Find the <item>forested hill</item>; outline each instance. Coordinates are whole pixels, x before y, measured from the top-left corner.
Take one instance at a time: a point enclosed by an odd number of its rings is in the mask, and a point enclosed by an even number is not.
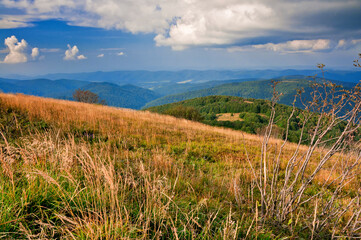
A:
[[[284,77],[265,80],[241,82],[225,84],[205,89],[184,93],[165,96],[148,103],[144,108],[182,101],[189,99],[207,96],[216,95],[236,96],[246,98],[265,99],[271,100],[273,91],[271,84],[271,80],[281,81],[277,86],[277,90],[282,94],[279,103],[291,105],[294,99],[297,89],[305,88],[305,95],[311,91],[310,84],[314,80],[305,76],[288,76]],[[341,84],[346,88],[353,87],[355,83],[332,81],[337,84]]]
[[[120,86],[115,84],[103,82],[104,83],[97,83],[93,82],[83,87],[84,90],[88,90],[95,93],[102,99],[106,101],[107,105],[126,108],[139,109],[144,106],[147,102],[151,101],[160,97],[160,95],[150,90],[142,88],[132,85],[126,85]]]
[[[0,78],[0,92],[9,93],[21,93],[29,95],[48,97],[62,99],[73,100],[72,96],[75,90],[80,88],[84,90],[88,90],[97,94],[98,94],[101,99],[106,101],[107,105],[126,108],[139,109],[149,102],[160,97],[161,95],[150,90],[132,85],[127,84],[122,86],[113,83],[103,82],[92,82],[72,80],[67,79],[55,80],[44,79],[22,80],[8,79]]]
[[[269,118],[271,113],[271,102],[268,100],[245,98],[230,96],[207,96],[159,106],[148,108],[146,110],[188,119],[202,122],[209,125],[225,127],[243,131],[249,133],[258,134],[262,134],[269,122]],[[274,131],[273,136],[279,138],[284,139],[287,126],[287,121],[292,111],[292,107],[282,104],[276,104],[275,109],[276,111]],[[298,142],[301,134],[301,129],[304,110],[296,108],[293,116],[290,120],[289,135],[288,140],[292,142]],[[315,126],[317,118],[315,117],[308,122],[304,135],[303,142],[308,143],[309,139],[308,130]],[[330,132],[330,137],[344,127],[344,123],[341,123]]]

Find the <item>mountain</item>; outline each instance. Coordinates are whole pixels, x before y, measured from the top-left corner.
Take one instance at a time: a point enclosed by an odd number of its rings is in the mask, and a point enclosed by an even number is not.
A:
[[[230,128],[254,134],[262,134],[268,125],[271,113],[271,103],[269,100],[245,98],[230,96],[207,96],[159,106],[151,107],[145,110],[187,119],[192,120],[199,121],[212,126],[218,126]],[[288,120],[294,107],[276,103],[275,108],[274,130],[273,137],[284,139]],[[305,111],[299,108],[295,108],[294,114],[289,123],[288,141],[294,142],[298,142],[301,135],[302,119]],[[303,143],[309,143],[310,139],[308,132],[317,125],[317,120],[309,122],[303,134]],[[342,128],[342,124],[330,131],[327,136],[329,140]]]
[[[63,79],[57,80],[42,79],[22,80],[6,79],[0,78],[0,90],[6,93],[8,92],[15,93],[22,93],[30,95],[42,96],[49,97],[56,97],[60,94],[77,89],[89,84],[89,82],[74,80]]]
[[[139,109],[145,105],[146,103],[151,101],[160,97],[160,95],[150,90],[138,87],[131,85],[125,85],[121,86],[111,83],[102,82],[104,83],[91,83],[82,87],[82,89],[91,91],[97,94],[100,98],[106,101],[107,105],[126,108]]]
[[[7,93],[22,93],[30,95],[40,96],[72,100],[72,95],[75,90],[80,88],[85,90],[89,90],[99,95],[100,98],[105,100],[108,105],[112,106],[138,109],[144,106],[148,102],[160,97],[160,95],[150,90],[130,85],[120,86],[116,84],[103,82],[101,83],[96,83],[84,81],[72,80],[65,79],[57,80],[42,79],[24,80],[4,79],[0,79],[0,91]]]
[[[262,79],[251,78],[249,79],[239,79],[223,80],[203,81],[195,82],[191,81],[191,80],[178,82],[174,83],[175,82],[164,83],[155,87],[153,87],[150,89],[164,96],[193,91],[209,88],[228,83],[234,83],[238,82],[253,81],[260,80]]]
[[[96,72],[78,73],[66,73],[50,74],[39,76],[40,78],[53,79],[74,79],[86,81],[95,81],[116,83],[121,85],[126,84],[131,84],[147,88],[158,86],[161,84],[189,81],[193,83],[198,83],[203,81],[236,79],[259,78],[266,79],[289,75],[297,75],[312,76],[316,74],[321,77],[321,72],[317,69],[300,70],[290,69],[284,70],[204,70],[161,71],[145,71],[141,70],[133,71],[116,71],[104,72],[100,71]],[[356,71],[325,70],[325,78],[342,81],[351,82],[357,82],[361,80],[361,71]]]
[[[238,82],[221,85],[205,89],[171,95],[162,97],[146,104],[145,108],[147,108],[185,100],[195,98],[213,95],[221,95],[236,96],[246,98],[266,99],[271,100],[273,92],[271,85],[271,80],[280,81],[276,88],[282,95],[279,102],[283,104],[290,105],[292,104],[297,89],[304,88],[307,95],[311,90],[309,86],[311,82],[310,78],[303,76],[286,76],[283,77],[265,80],[254,81]],[[334,83],[341,84],[345,87],[351,87],[355,85],[354,83],[343,82],[337,81],[333,81]]]

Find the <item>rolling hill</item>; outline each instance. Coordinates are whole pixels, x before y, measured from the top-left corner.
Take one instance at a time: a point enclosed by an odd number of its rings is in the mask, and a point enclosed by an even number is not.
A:
[[[160,97],[160,95],[150,90],[134,86],[135,85],[126,85],[120,86],[115,84],[109,83],[94,83],[89,84],[82,87],[82,89],[91,91],[97,94],[102,99],[106,101],[107,105],[125,108],[139,109],[143,107],[147,103],[151,101]]]
[[[72,95],[75,90],[79,88],[86,90],[89,90],[99,95],[100,98],[105,100],[108,105],[119,107],[138,109],[142,107],[148,102],[160,97],[160,95],[150,90],[130,85],[126,85],[120,86],[112,83],[98,82],[94,83],[92,82],[72,80],[65,79],[57,80],[42,79],[24,80],[0,79],[0,91],[7,93],[21,93],[31,95],[48,97],[72,100]]]
[[[299,145],[271,138],[265,146],[262,137],[228,129],[221,128],[154,113],[31,96],[0,93],[0,238],[9,239],[210,239],[263,239],[298,238],[309,239],[316,234],[319,239],[331,239],[334,233],[338,236],[360,236],[359,208],[358,195],[360,169],[353,166],[358,157],[357,148],[346,149],[342,147],[330,157],[329,149]],[[268,204],[291,201],[295,196],[301,200],[292,204],[292,213],[279,220],[276,214],[266,215],[262,203],[262,196],[279,201],[267,201]],[[299,166],[289,167],[293,160],[301,164],[305,156],[309,156],[300,178],[295,178]],[[315,231],[309,223],[322,221],[323,225]],[[266,195],[261,195],[257,185],[265,183]],[[204,109],[213,102],[212,98],[204,98]],[[327,164],[321,166],[321,171],[317,171],[320,162],[325,160]],[[275,204],[274,213],[283,212]],[[264,170],[266,174],[264,179],[259,176]],[[281,189],[288,189],[291,193],[283,193]],[[297,194],[300,188],[305,194]],[[263,169],[263,161],[267,164]]]
[[[63,93],[68,91],[72,91],[78,88],[82,88],[90,82],[73,80],[63,79],[58,80],[40,79],[24,80],[6,79],[0,78],[0,90],[6,93],[21,93],[30,95],[50,97],[57,97]]]
[[[153,106],[157,106],[175,102],[183,101],[189,99],[213,95],[219,95],[236,96],[246,98],[264,99],[271,100],[273,91],[271,85],[271,80],[281,81],[277,86],[278,91],[283,94],[280,98],[279,103],[289,105],[291,105],[294,99],[297,89],[305,88],[305,94],[309,93],[311,90],[309,86],[312,80],[304,76],[286,76],[278,78],[266,80],[253,81],[239,82],[224,84],[210,88],[177,94],[165,96],[148,103],[144,108],[148,108]],[[337,81],[331,81],[335,83],[342,84],[346,89],[353,86],[356,84]]]
[[[260,79],[253,78],[249,79],[238,79],[210,81],[197,81],[189,80],[177,82],[168,82],[160,84],[151,88],[154,92],[158,93],[163,96],[176,94],[205,89],[225,84],[229,83],[233,83],[251,81],[262,80]]]
[[[212,126],[216,126],[225,127],[254,134],[263,134],[268,124],[271,113],[271,101],[260,99],[245,98],[230,96],[207,96],[159,106],[151,107],[145,110],[174,116],[199,121]],[[273,136],[284,140],[286,131],[288,119],[292,112],[293,108],[289,106],[281,104],[276,104],[275,109],[276,113],[274,123],[274,132]],[[293,117],[289,120],[290,124],[288,140],[292,142],[298,142],[300,138],[302,125],[301,120],[304,114],[304,110],[296,108]],[[309,138],[308,131],[316,126],[316,121],[310,121],[303,136],[303,144],[309,143]],[[331,140],[333,135],[343,127],[343,123],[332,130],[327,136]],[[198,113],[194,111],[195,109]]]

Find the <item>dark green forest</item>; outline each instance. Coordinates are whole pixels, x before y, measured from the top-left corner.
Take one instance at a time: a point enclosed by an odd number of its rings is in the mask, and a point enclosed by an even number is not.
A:
[[[213,126],[217,126],[235,129],[254,134],[262,134],[269,123],[269,118],[271,114],[271,101],[259,99],[245,98],[230,96],[207,96],[170,104],[145,109],[150,111],[165,114],[197,121]],[[287,124],[288,119],[292,113],[293,107],[282,104],[276,104],[275,107],[276,116],[275,114],[273,137],[284,139],[286,134]],[[295,108],[294,116],[290,119],[288,140],[292,142],[298,142],[301,135],[303,120],[306,114],[311,114],[299,108]],[[314,116],[307,123],[303,134],[302,143],[308,144],[309,140],[309,136],[308,132],[316,125],[318,115],[315,113],[310,113]],[[239,120],[235,121],[218,121],[217,114],[234,113],[239,115]],[[341,122],[327,137],[332,138],[332,136],[343,129],[346,124]]]

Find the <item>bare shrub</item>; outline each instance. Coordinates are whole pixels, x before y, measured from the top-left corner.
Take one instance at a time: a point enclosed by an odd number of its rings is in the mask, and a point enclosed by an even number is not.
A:
[[[361,154],[358,136],[361,122],[361,85],[357,84],[353,89],[348,91],[325,79],[315,79],[311,85],[312,91],[309,98],[304,97],[301,89],[294,99],[303,104],[305,110],[301,117],[301,134],[297,146],[289,153],[285,154],[290,121],[295,111],[295,106],[288,120],[284,143],[275,149],[269,144],[273,131],[275,115],[275,105],[280,95],[276,90],[277,82],[273,82],[273,89],[272,110],[269,123],[264,133],[260,159],[248,159],[256,186],[253,195],[260,195],[259,202],[254,210],[261,215],[261,224],[273,224],[292,232],[297,228],[308,229],[312,238],[334,237],[340,235],[347,237],[360,236],[361,223],[360,218],[360,188],[357,179],[356,170],[360,162]],[[318,67],[324,73],[324,65],[319,63]],[[301,146],[307,137],[308,146]],[[355,191],[348,190],[350,186],[354,186]],[[358,60],[354,63],[359,67]]]

